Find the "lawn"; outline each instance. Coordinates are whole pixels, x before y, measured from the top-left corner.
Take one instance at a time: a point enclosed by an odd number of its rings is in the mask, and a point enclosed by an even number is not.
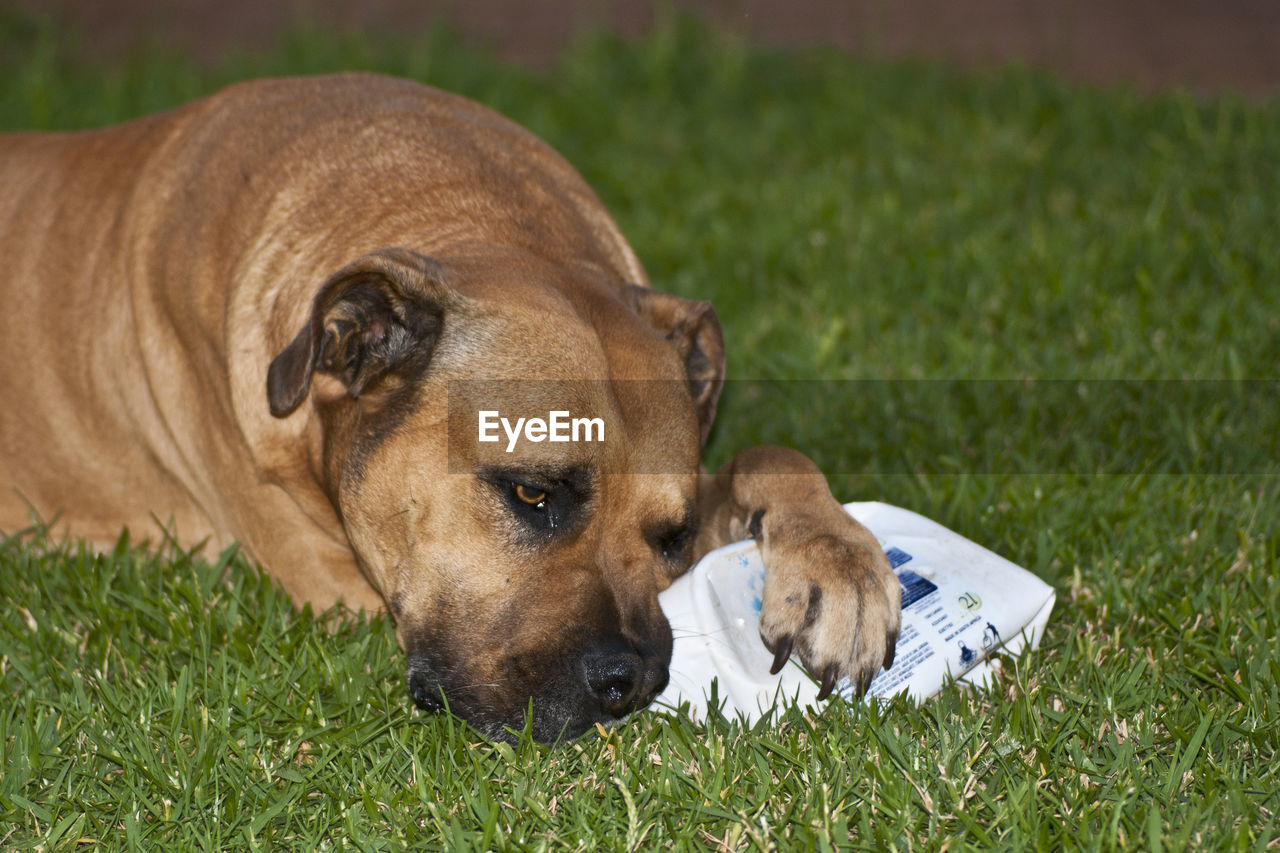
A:
[[[651,712],[558,749],[488,744],[456,719],[412,708],[391,626],[296,611],[238,555],[141,548],[127,535],[106,555],[34,529],[0,544],[0,849],[965,849],[1265,849],[1280,846],[1280,597],[1275,526],[1280,514],[1277,389],[1280,360],[1280,104],[1076,87],[1022,69],[963,75],[934,65],[856,60],[831,52],[769,53],[676,21],[636,45],[585,37],[550,71],[533,75],[456,45],[447,32],[374,41],[303,29],[277,48],[201,69],[156,47],[107,68],[78,60],[75,38],[25,17],[0,13],[0,129],[91,127],[166,108],[243,77],[363,68],[413,77],[488,103],[545,137],[580,169],[615,214],[658,287],[714,301],[726,331],[732,382],[708,451],[713,465],[761,438],[811,450],[843,500],[883,500],[917,510],[1021,564],[1058,588],[1058,605],[1040,650],[1006,662],[1000,681],[985,691],[949,686],[933,700],[785,711],[752,727],[721,717],[699,726],[675,713]]]

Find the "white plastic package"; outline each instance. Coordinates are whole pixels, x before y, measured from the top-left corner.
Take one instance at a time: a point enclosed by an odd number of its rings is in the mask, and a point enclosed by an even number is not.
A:
[[[1036,649],[1055,601],[1055,590],[1032,574],[971,541],[911,511],[879,502],[847,503],[844,508],[877,537],[902,585],[902,627],[892,668],[875,676],[867,693],[883,699],[904,691],[921,700],[934,694],[951,678],[978,682],[990,674],[991,655],[999,649],[1016,655],[1027,644]],[[672,626],[674,645],[669,684],[655,705],[674,708],[687,701],[695,719],[705,719],[713,678],[725,715],[742,714],[749,722],[782,701],[815,706],[819,685],[792,659],[777,676],[768,673],[774,659],[757,634],[765,570],[754,541],[748,540],[714,550],[659,596],[660,603]],[[836,688],[846,698],[852,698],[853,686],[846,678]]]

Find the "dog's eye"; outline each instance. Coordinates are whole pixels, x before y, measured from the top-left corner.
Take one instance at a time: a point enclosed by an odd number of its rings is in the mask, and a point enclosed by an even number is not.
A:
[[[549,537],[554,534],[561,523],[564,511],[562,495],[558,494],[554,499],[548,489],[515,480],[508,480],[506,484],[508,503],[512,512],[531,529],[545,536]]]
[[[590,472],[583,469],[545,469],[521,470],[483,469],[477,472],[479,481],[490,488],[504,519],[502,523],[511,534],[529,543],[548,542],[554,537],[570,536],[582,525],[592,496]]]
[[[520,483],[514,485],[514,493],[518,500],[532,507],[543,509],[546,505],[547,495],[546,491]]]
[[[671,526],[655,537],[654,546],[667,560],[674,560],[684,557],[688,546],[692,541],[694,533],[694,526],[687,524]]]

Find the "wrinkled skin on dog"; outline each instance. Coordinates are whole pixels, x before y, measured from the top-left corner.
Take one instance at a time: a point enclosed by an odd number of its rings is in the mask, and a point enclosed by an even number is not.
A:
[[[241,84],[186,107],[106,131],[1,138],[0,251],[10,312],[0,320],[3,411],[0,527],[10,532],[27,524],[29,505],[90,540],[111,542],[122,525],[145,531],[154,516],[171,520],[181,542],[241,543],[300,602],[389,611],[407,657],[408,692],[423,709],[450,708],[490,739],[509,740],[527,725],[541,742],[561,741],[645,707],[665,686],[673,638],[656,596],[704,552],[740,538],[755,537],[768,567],[760,630],[779,667],[794,653],[828,692],[845,676],[860,690],[892,659],[899,626],[899,586],[873,536],[842,512],[817,468],[796,450],[749,448],[712,476],[699,465],[726,371],[722,332],[711,305],[656,291],[610,217],[572,168],[533,136],[479,105],[413,83],[363,74]],[[481,411],[528,421],[556,411],[600,421],[599,441],[479,441]]]

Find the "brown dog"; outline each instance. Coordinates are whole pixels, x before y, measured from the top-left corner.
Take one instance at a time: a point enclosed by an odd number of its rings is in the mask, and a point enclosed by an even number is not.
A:
[[[711,305],[656,292],[610,217],[574,170],[535,137],[480,105],[409,82],[362,74],[246,83],[170,112],[99,132],[0,138],[0,243],[5,309],[0,315],[0,483],[0,527],[11,532],[28,524],[30,510],[58,517],[71,534],[103,543],[169,518],[182,543],[239,541],[298,601],[391,611],[407,658],[409,691],[423,707],[449,706],[490,738],[508,739],[532,702],[534,736],[555,741],[645,706],[665,685],[672,639],[656,595],[704,552],[749,534],[762,546],[768,568],[761,636],[781,664],[793,650],[828,692],[845,675],[861,689],[892,657],[899,626],[898,585],[873,537],[844,513],[813,464],[794,450],[760,447],[742,452],[714,477],[700,473],[699,454],[711,426],[724,376],[723,340]]]

